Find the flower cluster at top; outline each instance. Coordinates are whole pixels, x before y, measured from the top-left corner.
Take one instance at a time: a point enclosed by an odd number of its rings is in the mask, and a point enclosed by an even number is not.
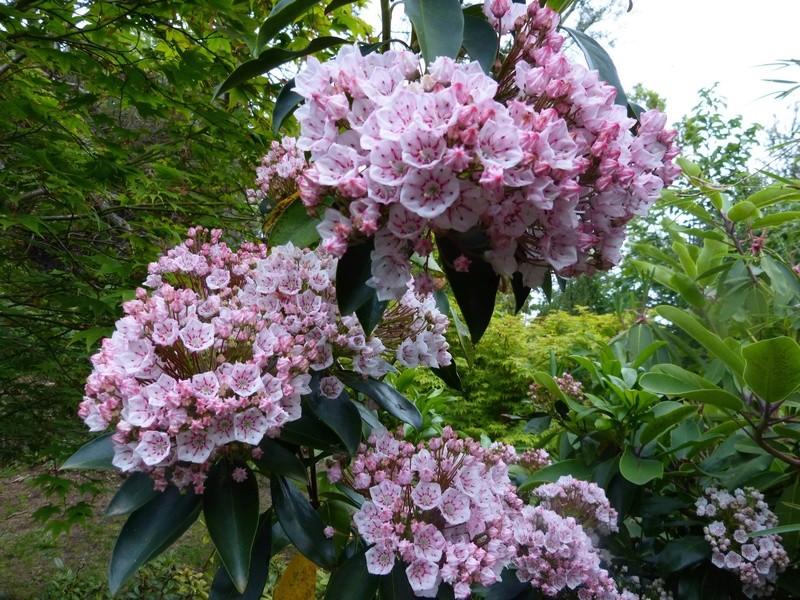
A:
[[[301,396],[310,392],[312,372],[320,372],[320,393],[336,398],[344,389],[334,370],[346,367],[365,376],[385,376],[393,351],[403,364],[447,365],[450,359],[441,330],[447,325],[432,299],[417,298],[411,290],[389,313],[404,324],[415,346],[411,352],[402,346],[406,339],[366,337],[355,316],[339,316],[334,289],[335,259],[320,252],[286,246],[272,248],[246,243],[236,252],[220,241],[220,230],[191,229],[187,240],[150,265],[146,285],[124,307],[125,316],[117,322],[114,334],[103,341],[100,352],[92,357],[93,371],[88,378],[79,413],[93,432],[115,425],[113,464],[123,472],[150,472],[162,490],[169,482],[181,488],[191,484],[200,494],[208,467],[220,452],[249,454],[263,438],[279,436],[282,425],[301,416]]]
[[[490,77],[476,63],[462,64],[441,56],[422,70],[417,56],[405,50],[362,55],[357,46],[344,47],[335,58],[323,64],[311,57],[296,78],[294,91],[306,100],[295,113],[302,128],[295,147],[311,157],[298,182],[301,197],[310,212],[325,211],[320,228],[324,247],[340,257],[348,245],[374,237],[371,283],[382,299],[400,297],[411,277],[411,253],[428,256],[433,249],[433,235],[449,237],[463,252],[448,266],[467,272],[473,260],[487,260],[498,274],[511,275],[518,270],[529,288],[538,285],[549,269],[565,277],[607,269],[618,262],[627,222],[635,215],[643,214],[679,172],[672,160],[678,152],[673,143],[676,132],[664,129],[666,117],[654,110],[643,113],[637,122],[627,116],[626,108],[614,103],[616,88],[600,80],[597,73],[569,60],[562,51],[563,37],[555,32],[558,15],[534,2],[526,7],[506,2],[487,2],[486,12],[500,30],[513,33],[509,52],[499,58]],[[463,233],[481,231],[480,242],[467,241]]]
[[[703,530],[706,539],[712,546],[712,563],[719,568],[732,572],[741,580],[743,593],[748,597],[772,597],[774,590],[774,584],[779,573],[785,570],[789,563],[787,554],[781,543],[781,537],[775,534],[749,537],[751,533],[778,526],[778,519],[765,502],[763,494],[752,488],[737,489],[732,493],[709,486],[705,491],[705,495],[696,501],[696,515],[712,520]]]
[[[296,149],[296,140],[291,137],[285,137],[281,142],[273,141],[270,147],[270,151],[263,157],[261,166],[257,167],[255,183],[259,189],[248,189],[246,193],[249,201],[256,204],[265,199],[276,201],[290,197],[297,192],[297,179],[307,166],[305,159]]]
[[[518,578],[552,596],[567,588],[578,591],[580,598],[613,598],[617,592],[613,582],[599,565],[600,557],[590,538],[576,519],[541,507],[525,507],[508,476],[508,465],[521,462],[513,448],[505,445],[494,445],[487,449],[471,439],[459,439],[449,427],[445,427],[441,436],[416,445],[399,439],[389,432],[374,432],[346,470],[339,461],[329,464],[328,477],[331,482],[341,482],[367,498],[353,519],[356,530],[371,547],[366,554],[368,571],[376,575],[388,574],[400,560],[416,597],[435,597],[441,583],[451,585],[456,598],[468,598],[474,585],[490,586],[500,580],[500,574],[505,567],[516,565]],[[566,511],[586,512],[567,503],[562,504]]]

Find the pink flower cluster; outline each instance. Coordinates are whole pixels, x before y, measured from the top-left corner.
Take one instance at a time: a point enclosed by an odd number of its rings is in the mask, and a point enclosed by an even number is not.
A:
[[[179,488],[192,484],[200,494],[209,465],[221,451],[247,454],[265,437],[279,436],[282,425],[301,416],[301,396],[310,392],[311,371],[325,371],[320,383],[321,393],[336,398],[344,387],[330,367],[346,366],[362,375],[383,376],[391,367],[384,356],[401,348],[387,348],[378,337],[367,338],[355,317],[339,317],[333,282],[336,260],[319,252],[287,246],[273,248],[269,253],[264,245],[244,244],[236,253],[220,240],[220,230],[190,229],[189,239],[151,264],[145,285],[153,290],[138,289],[134,300],[128,302],[111,338],[103,340],[101,351],[92,357],[94,369],[88,378],[79,413],[93,432],[115,425],[113,464],[123,472],[142,471],[151,473],[161,489],[171,482]],[[414,299],[395,307],[409,323],[416,323],[417,336],[430,342],[425,360],[438,366],[450,357],[428,324],[440,331],[442,317],[426,299]]]
[[[255,183],[259,189],[247,189],[247,197],[252,203],[257,203],[266,198],[275,201],[285,199],[298,192],[297,179],[308,165],[302,153],[297,150],[295,138],[285,137],[281,142],[273,141],[270,147],[270,151],[263,157],[261,166],[257,167]]]
[[[600,556],[590,537],[573,517],[565,517],[540,505],[535,507],[529,506],[524,507],[514,522],[514,536],[518,549],[513,561],[519,581],[527,581],[548,596],[554,597],[567,590],[573,591],[580,600],[599,599],[616,599],[619,595],[614,581],[600,565]]]
[[[456,598],[468,598],[474,585],[490,586],[499,581],[503,567],[517,566],[517,576],[548,595],[554,595],[563,589],[576,590],[580,598],[615,598],[615,583],[599,565],[600,556],[592,541],[576,518],[561,515],[544,507],[524,507],[508,477],[508,465],[521,461],[510,445],[496,444],[487,449],[471,439],[459,439],[449,427],[445,427],[442,436],[416,445],[398,439],[389,432],[373,433],[347,470],[338,461],[329,465],[328,476],[331,482],[341,482],[368,498],[353,518],[356,530],[371,547],[366,554],[368,572],[378,575],[389,574],[399,558],[403,563],[412,588],[417,597],[435,597],[441,582],[452,585]],[[591,501],[602,504],[591,490],[589,499],[573,494],[574,503],[562,502],[565,509],[584,515]],[[590,524],[600,520],[593,511],[588,517]]]
[[[310,154],[310,165],[299,180],[300,196],[310,211],[318,211],[324,198],[333,199],[319,228],[325,248],[340,256],[349,243],[375,237],[371,282],[382,300],[403,295],[412,276],[410,258],[414,251],[423,257],[431,254],[433,234],[449,236],[464,249],[452,267],[467,271],[472,260],[488,260],[498,274],[510,275],[519,270],[526,286],[537,286],[549,268],[565,277],[609,268],[618,262],[626,224],[636,214],[643,214],[679,172],[672,160],[678,152],[673,143],[676,133],[664,129],[666,118],[655,110],[642,114],[638,124],[628,118],[624,107],[614,104],[615,88],[601,81],[597,73],[569,60],[561,50],[563,38],[555,32],[558,15],[534,2],[523,11],[514,3],[511,22],[502,2],[487,8],[500,29],[514,33],[509,52],[499,60],[492,77],[483,73],[477,63],[461,64],[440,56],[422,73],[417,56],[403,50],[363,56],[356,46],[343,48],[335,59],[323,64],[311,57],[296,78],[295,91],[306,99],[296,113],[302,129],[296,147]],[[458,236],[476,228],[487,236],[490,249],[472,248]]]
[[[554,511],[563,516],[570,516],[575,518],[589,535],[593,537],[610,534],[618,531],[617,521],[618,513],[610,504],[603,489],[594,483],[578,480],[570,475],[560,476],[556,482],[539,486],[531,494],[538,499],[539,506]]]
[[[749,537],[751,533],[778,526],[778,519],[765,502],[763,494],[752,488],[737,489],[732,493],[712,487],[705,489],[705,495],[696,501],[697,515],[713,520],[703,529],[707,540],[712,546],[712,563],[719,568],[730,571],[738,576],[742,583],[742,590],[747,597],[771,597],[774,591],[774,584],[779,573],[785,570],[789,563],[787,554],[781,543],[781,537],[775,534]]]
[[[354,460],[348,472],[343,472],[340,464],[334,463],[327,473],[332,482],[341,480],[358,492],[369,498],[353,518],[358,532],[371,547],[366,554],[369,572],[378,575],[389,574],[398,557],[407,564],[406,573],[416,597],[435,597],[440,584],[444,582],[453,586],[456,598],[467,598],[474,583],[487,586],[499,581],[499,574],[512,558],[514,551],[511,516],[521,509],[521,503],[508,477],[506,464],[495,454],[488,453],[476,441],[459,439],[449,427],[445,427],[442,436],[417,445],[399,440],[389,432],[373,433]]]

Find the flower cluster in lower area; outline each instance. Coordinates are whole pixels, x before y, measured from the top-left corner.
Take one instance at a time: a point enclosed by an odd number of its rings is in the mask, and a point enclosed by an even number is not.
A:
[[[596,484],[576,479],[570,475],[560,477],[555,483],[541,485],[533,491],[533,497],[538,500],[538,505],[546,509],[554,511],[561,515],[574,517],[590,535],[607,535],[618,530],[617,520],[618,516],[617,512],[610,504],[603,489]]]
[[[495,445],[487,449],[471,439],[460,439],[448,426],[444,428],[442,436],[414,445],[387,432],[373,433],[347,468],[337,460],[329,466],[328,477],[331,482],[342,482],[367,498],[352,520],[358,533],[371,547],[366,554],[369,573],[386,575],[401,561],[415,595],[419,597],[435,597],[441,583],[451,585],[456,598],[467,598],[475,585],[490,586],[499,581],[502,570],[512,564],[517,570],[517,577],[552,597],[564,589],[576,590],[580,598],[611,598],[617,592],[613,581],[600,566],[600,554],[579,520],[546,508],[524,506],[508,476],[508,465],[521,462],[511,446]],[[583,495],[572,494],[557,507],[566,513],[583,515],[591,503],[607,507],[602,521],[608,525],[615,516],[603,494],[588,483]],[[593,511],[586,524],[597,527],[599,519]],[[547,490],[541,490],[541,498],[549,497]],[[579,486],[563,483],[566,490]],[[547,459],[537,453],[536,459]]]
[[[765,502],[763,494],[753,488],[737,489],[732,493],[712,487],[705,489],[705,495],[696,501],[696,511],[698,516],[707,518],[711,522],[703,529],[706,539],[712,546],[712,563],[719,568],[732,572],[741,580],[742,590],[747,597],[771,597],[778,574],[786,569],[789,563],[787,554],[781,543],[781,537],[775,534],[750,536],[758,531],[778,526],[778,519]]]
[[[356,317],[338,314],[334,285],[336,260],[321,252],[287,246],[268,249],[264,245],[245,244],[236,252],[220,241],[220,230],[191,229],[187,240],[150,265],[146,285],[124,306],[125,316],[117,322],[115,334],[103,341],[101,352],[92,357],[94,369],[87,381],[79,413],[92,431],[100,431],[113,424],[114,465],[124,472],[143,471],[151,473],[161,489],[170,482],[181,488],[191,484],[199,494],[209,466],[221,451],[247,454],[265,437],[277,437],[283,424],[301,417],[301,396],[310,392],[311,372],[321,372],[320,393],[336,398],[344,388],[335,371],[344,367],[363,375],[381,377],[391,369],[387,357],[409,365],[423,364],[439,367],[451,361],[442,332],[447,324],[431,298],[419,297],[411,289],[389,313],[408,335],[400,337],[387,330],[387,345],[380,338],[366,336]]]

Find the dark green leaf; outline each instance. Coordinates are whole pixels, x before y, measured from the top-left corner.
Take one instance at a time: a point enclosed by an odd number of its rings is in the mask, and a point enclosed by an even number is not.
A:
[[[304,411],[300,419],[288,422],[283,425],[278,439],[299,446],[306,446],[330,452],[342,452],[343,448],[337,435],[322,421],[310,411]]]
[[[383,301],[379,300],[374,289],[369,299],[361,306],[356,310],[356,314],[363,329],[364,329],[365,335],[369,336],[377,325],[380,323],[387,305],[389,301]]]
[[[523,284],[522,279],[522,274],[519,272],[514,272],[511,283],[515,299],[515,312],[519,312],[524,307],[529,295],[530,295],[531,289]]]
[[[295,84],[294,77],[284,85],[275,102],[273,110],[272,127],[273,133],[277,135],[285,119],[289,117],[303,100],[303,96],[293,91]]]
[[[510,569],[505,569],[501,574],[501,581],[487,588],[486,591],[485,600],[537,600],[538,596],[537,591],[527,582],[520,582],[514,571]]]
[[[652,459],[645,459],[638,457],[630,447],[627,447],[624,452],[620,460],[620,472],[625,479],[637,485],[643,485],[651,480],[663,477],[664,471],[664,467],[661,461]]]
[[[614,86],[617,90],[617,94],[615,99],[615,103],[622,106],[627,107],[628,101],[622,85],[613,62],[607,52],[592,38],[588,35],[580,31],[570,28],[562,27],[575,41],[585,56],[589,68],[597,70],[602,80]]]
[[[353,3],[358,0],[333,0],[325,7],[325,13],[329,13],[336,9]]]
[[[148,473],[136,472],[128,476],[122,484],[106,509],[104,514],[108,517],[126,515],[143,506],[148,502],[161,493],[154,488],[154,480]]]
[[[780,402],[793,392],[800,387],[800,345],[792,338],[783,336],[756,342],[742,349],[742,353],[746,362],[744,373],[745,382],[756,394],[768,403]]]
[[[260,516],[259,523],[250,559],[248,584],[243,594],[239,593],[224,566],[219,568],[211,586],[209,600],[260,600],[268,578],[269,563],[272,551],[272,508]]]
[[[710,545],[703,536],[687,536],[669,542],[658,556],[658,566],[662,573],[666,575],[683,569],[701,561],[705,560],[711,556],[711,549]]]
[[[217,86],[213,98],[215,99],[227,91],[253,78],[266,73],[283,64],[333,46],[347,43],[344,39],[331,36],[323,36],[313,40],[301,50],[291,51],[276,47],[265,50],[256,58],[239,65],[224,81]]]
[[[682,406],[666,414],[655,419],[647,425],[640,435],[640,444],[645,445],[657,438],[668,430],[682,421],[689,415],[697,412],[696,406]]]
[[[432,368],[431,371],[436,375],[447,385],[451,388],[459,391],[463,391],[462,383],[456,366],[455,360],[452,360],[450,364],[439,368]]]
[[[84,445],[62,464],[61,469],[72,469],[76,470],[97,469],[113,469],[112,461],[114,454],[113,443],[111,439],[112,433],[108,433],[92,440]]]
[[[326,600],[372,600],[377,592],[379,583],[379,577],[371,574],[367,570],[367,566],[365,558],[365,551],[359,551],[345,562],[331,575],[325,595]]]
[[[422,417],[416,406],[391,386],[383,382],[372,379],[360,379],[356,377],[339,377],[342,381],[356,391],[364,394],[372,399],[385,410],[395,417],[419,430],[422,425]]]
[[[270,479],[273,507],[283,530],[291,541],[303,555],[325,569],[331,569],[335,564],[335,554],[332,540],[326,537],[324,533],[325,524],[314,510],[309,501],[294,485],[282,477],[273,475]]]
[[[319,391],[319,374],[315,373],[311,382],[312,392],[305,396],[305,400],[310,409],[337,434],[348,450],[351,455],[355,454],[361,439],[361,417],[358,410],[346,392],[342,392],[339,397],[333,399],[323,396]]]
[[[456,58],[461,48],[464,35],[464,17],[459,0],[404,0],[405,12],[412,24],[418,40],[423,58],[428,65],[440,56]]]
[[[292,23],[300,16],[309,10],[315,5],[321,2],[318,0],[278,0],[274,5],[269,15],[259,28],[257,43],[257,47],[259,51],[283,29]]]
[[[309,217],[301,201],[295,200],[284,210],[272,227],[269,232],[268,242],[270,246],[284,245],[290,242],[299,247],[309,247],[319,240],[320,236],[316,228],[321,220]]]
[[[442,266],[457,302],[466,322],[473,343],[477,343],[490,323],[494,308],[499,281],[499,276],[495,273],[491,266],[480,257],[476,257],[471,260],[468,273],[458,272],[452,266],[455,259],[463,253],[461,247],[446,236],[437,236],[436,240],[442,259]]]
[[[524,425],[523,430],[526,433],[540,434],[546,430],[550,425],[552,421],[552,416],[545,414],[543,416],[539,416],[531,419]]]
[[[307,482],[307,475],[305,466],[298,456],[279,442],[265,437],[258,445],[263,451],[262,457],[253,460],[258,467],[266,471],[292,478],[302,483]]]
[[[564,475],[572,475],[578,479],[588,479],[592,473],[591,467],[587,466],[583,460],[577,459],[570,459],[568,460],[560,461],[551,465],[538,470],[531,475],[523,484],[519,486],[519,491],[524,492],[543,483],[550,483],[555,481]]]
[[[406,565],[398,559],[395,564],[391,572],[387,575],[381,576],[379,582],[379,596],[380,600],[415,600],[416,597],[412,589],[405,572]]]
[[[336,291],[339,310],[342,315],[350,315],[370,300],[375,294],[375,289],[367,285],[367,281],[371,278],[371,254],[374,249],[374,237],[367,242],[349,247],[338,263],[336,274]]]
[[[259,502],[258,485],[253,472],[243,463],[230,463],[224,460],[217,463],[211,468],[205,483],[205,490],[202,497],[203,511],[207,528],[223,564],[239,592],[243,594],[248,584],[251,553],[259,521]],[[232,474],[235,468],[245,469],[246,477],[242,482],[235,481]]]
[[[482,68],[485,73],[490,73],[499,49],[499,41],[497,33],[484,17],[476,17],[464,15],[464,33],[463,46],[471,60],[479,62]]]
[[[157,556],[182,535],[195,521],[200,512],[201,497],[190,490],[183,493],[171,484],[165,491],[130,515],[120,533],[113,550],[108,572],[108,581],[111,594],[115,595],[124,582],[144,564]]]

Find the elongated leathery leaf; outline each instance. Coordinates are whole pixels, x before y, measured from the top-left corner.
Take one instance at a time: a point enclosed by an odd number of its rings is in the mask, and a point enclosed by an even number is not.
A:
[[[281,526],[286,535],[302,554],[317,564],[327,569],[331,569],[335,563],[334,549],[332,540],[326,537],[324,533],[325,524],[312,507],[308,499],[291,483],[282,477],[272,476],[270,480],[273,506]]]
[[[374,295],[375,290],[367,285],[367,281],[371,278],[371,254],[374,248],[374,239],[372,238],[367,242],[349,247],[337,264],[336,283],[337,300],[340,312],[343,316],[351,314],[369,301]]]
[[[329,581],[325,596],[326,600],[372,600],[377,592],[379,584],[379,577],[368,573],[365,555],[365,551],[359,551],[342,564],[332,575]]]
[[[464,18],[459,0],[404,0],[405,12],[412,24],[416,33],[422,55],[428,65],[440,56],[456,58],[461,48],[464,35]]]
[[[209,533],[223,564],[239,592],[243,594],[248,584],[251,553],[258,526],[259,514],[258,486],[253,472],[244,464],[232,464],[225,461],[221,461],[212,467],[206,480],[202,503],[204,516]],[[234,469],[243,469],[244,479],[237,482],[233,476]]]
[[[261,50],[274,36],[304,13],[320,2],[320,0],[278,0],[274,5],[269,15],[259,28],[257,43],[258,50]]]
[[[800,387],[800,346],[794,339],[782,336],[757,342],[743,348],[742,353],[746,362],[744,373],[744,379],[748,386],[765,401],[770,403],[779,402]]]
[[[104,514],[108,517],[126,515],[143,506],[148,502],[161,493],[154,488],[154,480],[148,473],[137,472],[131,474],[122,484],[109,504]]]
[[[174,486],[169,486],[164,492],[131,514],[121,530],[113,551],[108,571],[109,588],[112,595],[116,594],[122,584],[144,564],[157,556],[182,535],[195,521],[200,512],[201,497],[190,490],[183,493]]]
[[[406,566],[401,560],[397,559],[391,572],[387,575],[381,577],[379,584],[379,598],[382,600],[414,600],[416,597],[405,573]]]
[[[562,27],[575,41],[583,53],[590,69],[594,69],[598,71],[601,79],[614,86],[617,90],[617,94],[615,100],[616,104],[627,107],[628,100],[621,83],[613,62],[607,52],[592,38],[588,35],[584,33],[574,29]]]
[[[99,437],[92,440],[84,445],[62,464],[61,469],[72,469],[76,470],[95,469],[113,469],[112,461],[114,454],[113,443],[111,439],[111,432]]]
[[[470,16],[465,14],[464,19],[464,36],[463,45],[470,59],[478,62],[485,73],[490,73],[499,48],[499,40],[496,32],[494,29],[483,16],[479,17]]]
[[[320,239],[316,226],[321,221],[309,217],[301,201],[294,199],[277,219],[269,232],[269,246],[285,245],[290,242],[299,247],[308,247]]]
[[[299,94],[293,91],[295,84],[294,77],[284,85],[275,102],[273,110],[272,128],[273,132],[277,135],[283,123],[294,111],[304,98]]]
[[[210,600],[260,600],[268,578],[269,564],[272,553],[272,508],[261,515],[251,556],[247,588],[242,594],[237,590],[225,567],[221,566],[214,577],[210,593]]]
[[[373,379],[361,379],[354,376],[339,378],[349,387],[368,396],[388,412],[402,421],[409,424],[418,430],[422,425],[422,417],[417,407],[390,385]]]
[[[323,36],[313,40],[305,47],[299,50],[292,51],[277,47],[270,48],[264,51],[256,58],[239,65],[215,90],[213,98],[217,98],[226,91],[262,74],[266,73],[282,64],[327,48],[348,42],[346,40],[332,36]]]
[[[361,415],[352,400],[344,391],[336,398],[329,398],[321,394],[319,389],[320,379],[316,373],[312,378],[311,384],[312,392],[305,396],[305,400],[310,409],[336,433],[345,445],[351,455],[355,454],[361,439]]]
[[[307,475],[305,467],[303,463],[298,456],[285,446],[279,442],[265,437],[258,445],[263,450],[263,454],[258,458],[253,460],[261,469],[291,478],[303,483],[307,482]]]

